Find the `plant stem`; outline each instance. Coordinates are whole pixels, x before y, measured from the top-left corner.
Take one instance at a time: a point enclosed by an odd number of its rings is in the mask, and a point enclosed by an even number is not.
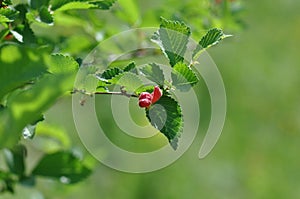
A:
[[[129,94],[124,90],[119,91],[121,92],[113,91],[100,91],[92,92],[90,93],[83,90],[79,90],[75,89],[70,93],[73,94],[78,92],[81,93],[85,95],[93,96],[94,95],[122,95],[128,97],[138,97],[138,95],[134,94]]]
[[[116,92],[110,91],[112,92],[95,92],[91,94],[99,95],[103,95],[101,94],[106,95],[104,94],[109,95],[123,95],[127,97],[139,97],[135,94],[129,94],[125,92]]]

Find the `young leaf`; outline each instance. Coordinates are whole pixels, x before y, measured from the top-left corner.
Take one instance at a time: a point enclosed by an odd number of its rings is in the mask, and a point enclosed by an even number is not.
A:
[[[124,69],[125,72],[131,72],[135,74],[138,74],[138,71],[134,62],[131,62],[131,63],[127,65]]]
[[[178,62],[173,68],[171,75],[172,80],[172,84],[178,89],[182,91],[188,91],[192,86],[198,82],[198,79],[194,72],[193,72],[191,68],[188,67],[185,63],[181,62]]]
[[[148,65],[147,65],[140,69],[141,73],[148,79],[156,83],[161,86],[164,84],[164,80],[165,80],[163,72],[157,64],[153,63]]]
[[[91,170],[84,165],[83,165],[82,161],[71,153],[69,152],[60,151],[52,154],[46,154],[40,161],[32,172],[33,175],[35,175],[54,178],[66,183],[75,183],[80,181],[90,175],[91,171]]]
[[[152,41],[158,44],[162,50],[169,60],[171,66],[174,66],[176,63],[184,60],[184,55],[186,51],[187,47],[188,39],[190,35],[191,34],[190,29],[187,25],[182,22],[167,20],[163,18],[161,18],[161,22],[160,29],[156,32],[154,34],[152,38]]]
[[[211,29],[203,36],[199,42],[199,44],[196,48],[193,53],[193,57],[198,53],[199,53],[201,49],[205,49],[215,45],[219,43],[222,40],[226,38],[231,36],[232,35],[228,35],[224,34],[222,30],[217,28],[212,28],[214,29]]]
[[[182,131],[183,125],[183,121],[181,108],[179,104],[173,99],[167,95],[163,95],[159,100],[148,109],[146,109],[146,115],[152,125],[156,128],[167,137],[170,143],[174,150],[178,149],[177,148],[178,143],[178,139]]]
[[[124,73],[118,75],[111,79],[110,81],[112,84],[116,84],[121,86],[125,88],[123,89],[126,90],[128,92],[133,92],[138,88],[142,86],[143,84],[142,80],[136,75],[132,73],[128,72],[124,72]]]
[[[100,77],[105,79],[107,80],[111,79],[116,76],[122,73],[123,71],[119,68],[112,68],[105,70],[100,76]]]

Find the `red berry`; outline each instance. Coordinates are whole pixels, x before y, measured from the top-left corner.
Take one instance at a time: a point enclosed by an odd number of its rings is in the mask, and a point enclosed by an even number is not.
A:
[[[151,100],[147,99],[140,99],[139,102],[139,106],[143,108],[145,107],[149,107],[151,104]]]
[[[157,101],[161,98],[162,94],[162,91],[157,85],[156,87],[155,85],[154,90],[152,94],[153,98],[152,99],[152,103],[158,102]]]
[[[147,99],[151,101],[152,101],[153,96],[151,96],[153,95],[147,92],[142,92],[139,97],[139,101],[141,99]]]

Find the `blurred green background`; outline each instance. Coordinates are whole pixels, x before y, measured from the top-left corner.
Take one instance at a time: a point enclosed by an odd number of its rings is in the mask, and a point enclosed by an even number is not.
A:
[[[225,126],[221,136],[213,151],[204,159],[198,159],[198,152],[208,125],[210,114],[210,107],[209,97],[205,88],[201,89],[201,117],[199,133],[189,150],[176,162],[164,169],[150,173],[142,174],[132,174],[116,171],[98,163],[94,172],[87,180],[74,185],[65,185],[49,180],[39,179],[36,189],[18,186],[15,195],[1,195],[2,199],[17,198],[48,198],[55,199],[82,198],[87,197],[93,199],[99,198],[104,199],[120,198],[125,199],[175,199],[214,198],[218,199],[263,198],[300,198],[300,160],[299,156],[300,142],[300,95],[299,91],[300,79],[300,58],[299,54],[300,38],[300,2],[296,0],[260,1],[244,1],[244,10],[241,19],[246,25],[244,29],[234,32],[234,37],[222,42],[219,46],[208,50],[211,56],[219,68],[225,84],[227,94],[228,108]],[[77,144],[73,147],[83,151],[73,123],[70,98],[64,98],[57,102],[55,106],[49,110],[46,116],[49,123],[54,123],[65,129]],[[140,0],[137,9],[146,15],[141,26],[158,26],[150,20],[164,13],[157,11],[150,15],[149,1]],[[165,11],[170,6],[158,1],[153,1],[152,6],[164,6]],[[111,11],[106,11],[101,15],[107,19]],[[112,19],[111,25],[118,27],[120,23]],[[178,6],[186,6],[180,1],[173,1]],[[201,87],[205,87],[203,81]]]

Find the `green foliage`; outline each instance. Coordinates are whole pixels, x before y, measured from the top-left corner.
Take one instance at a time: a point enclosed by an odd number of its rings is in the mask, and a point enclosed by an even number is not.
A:
[[[53,23],[53,17],[50,12],[47,8],[47,7],[44,6],[39,9],[40,20],[45,23],[49,24]]]
[[[212,28],[214,29],[211,29],[203,36],[199,42],[199,44],[196,48],[193,53],[193,57],[194,56],[199,53],[200,50],[208,48],[217,44],[222,40],[226,38],[231,36],[232,35],[228,35],[224,34],[222,30],[217,28]]]
[[[178,145],[178,139],[181,133],[183,126],[183,121],[181,108],[179,104],[173,99],[169,96],[165,95],[163,95],[155,104],[148,109],[146,109],[146,115],[149,120],[154,127],[160,130],[160,132],[164,134],[168,139],[173,149],[176,149]]]
[[[134,62],[131,62],[131,63],[127,65],[124,69],[125,72],[131,72],[135,74],[138,74],[138,70]]]
[[[19,13],[17,10],[10,9],[4,8],[0,8],[0,17],[2,17],[2,20],[0,22],[2,23],[9,22],[13,22],[11,21],[15,20]]]
[[[9,45],[0,47],[0,66],[1,64],[0,71],[1,76],[0,83],[0,100],[8,93],[14,90],[23,86],[27,83],[45,73],[47,68],[44,64],[40,64],[43,62],[43,54],[46,52],[42,49],[37,49],[25,47],[14,45]]]
[[[119,68],[110,68],[112,69],[108,69],[103,72],[100,77],[106,79],[106,80],[111,79],[116,76],[120,74],[121,72],[122,74],[122,70]]]
[[[75,183],[85,178],[89,175],[90,175],[91,171],[90,169],[83,165],[80,159],[69,152],[60,151],[52,154],[45,155],[40,161],[34,169],[33,168],[32,174],[35,175],[46,177],[54,178],[63,182],[64,183]],[[51,167],[48,166],[51,165]]]
[[[152,64],[147,65],[140,69],[140,70],[146,78],[152,81],[160,86],[164,85],[165,78],[164,77],[163,71],[160,68],[160,66],[154,63],[150,63]]]
[[[152,61],[142,67],[136,66],[134,57],[124,61],[120,66],[101,71],[95,66],[82,66],[80,61],[100,40],[129,27],[137,27],[143,23],[144,15],[136,2],[121,0],[114,8],[115,0],[101,0],[97,1],[81,0],[47,0],[13,1],[5,0],[0,2],[0,148],[3,152],[7,169],[0,170],[0,192],[14,192],[14,187],[17,183],[34,186],[36,177],[40,176],[57,179],[65,183],[76,183],[86,178],[92,172],[80,159],[69,152],[73,145],[72,141],[66,133],[64,128],[48,123],[44,114],[59,98],[78,92],[84,95],[92,96],[98,92],[107,94],[114,93],[128,97],[138,97],[141,92],[153,92],[154,85],[158,85],[164,92],[163,96],[155,103],[145,110],[145,115],[153,126],[161,132],[169,141],[172,147],[176,149],[183,125],[183,118],[180,106],[176,100],[171,97],[174,88],[183,91],[195,85],[198,81],[197,76],[184,61],[188,41],[192,29],[180,20],[168,20],[162,17],[160,27],[154,34],[151,40],[158,44],[170,63],[170,68],[163,68],[158,64]],[[41,159],[36,165],[29,165],[34,167],[33,171],[28,170],[26,149],[29,142],[38,153],[43,155]],[[200,40],[200,45],[209,47],[226,37],[222,32],[218,34],[211,31]],[[105,18],[94,9],[105,10],[113,8],[113,15]],[[143,79],[148,79],[152,83],[143,83]],[[115,25],[113,24],[121,20],[123,24]],[[137,40],[142,40],[144,35],[139,35]],[[157,16],[151,24],[156,23]],[[120,93],[114,90],[120,88]],[[167,80],[170,75],[172,80]],[[144,58],[142,54],[139,58]]]
[[[188,39],[191,33],[190,29],[187,25],[182,22],[174,21],[167,20],[163,18],[161,18],[161,22],[160,29],[153,35],[152,40],[153,42],[157,43],[165,54],[169,59],[171,66],[174,66],[177,62],[181,62],[185,59],[183,58],[187,48]]]
[[[71,57],[66,56],[59,54],[54,54],[51,56],[47,58],[46,63],[48,67],[48,72],[59,75],[60,74],[66,74],[73,73],[77,71],[79,67],[77,62]]]
[[[17,175],[21,178],[25,173],[25,164],[26,148],[22,145],[17,145],[12,149],[6,149],[4,152],[5,157],[5,161],[11,173],[13,173]]]
[[[127,72],[123,72],[123,73],[118,75],[114,77],[109,81],[110,83],[122,86],[122,90],[124,90],[128,92],[133,92],[143,84],[141,78],[140,80],[139,76],[134,74],[135,73]]]
[[[113,4],[116,1],[112,0],[94,1],[85,1],[67,0],[60,1],[58,0],[51,0],[50,2],[50,6],[51,4],[53,10],[64,11],[76,9],[92,9],[90,8],[97,9],[101,9],[106,10],[110,8]]]
[[[47,58],[43,62],[43,55],[30,50],[26,50],[12,46],[4,48],[1,59],[5,64],[1,69],[6,76],[1,79],[3,82],[2,96],[7,95],[5,102],[5,108],[0,113],[1,122],[0,133],[0,146],[12,147],[18,141],[23,128],[25,128],[27,124],[30,124],[38,120],[44,111],[48,109],[56,100],[59,97],[63,95],[68,91],[72,90],[76,69],[78,65],[72,58],[58,55],[54,55]],[[54,74],[46,74],[46,68]],[[12,52],[16,56],[7,55],[6,53]],[[31,68],[31,72],[27,70]],[[10,91],[9,95],[6,94]]]
[[[173,68],[171,75],[172,80],[172,84],[178,89],[182,91],[186,91],[188,90],[199,81],[196,75],[192,70],[192,69],[182,62],[178,62]]]

